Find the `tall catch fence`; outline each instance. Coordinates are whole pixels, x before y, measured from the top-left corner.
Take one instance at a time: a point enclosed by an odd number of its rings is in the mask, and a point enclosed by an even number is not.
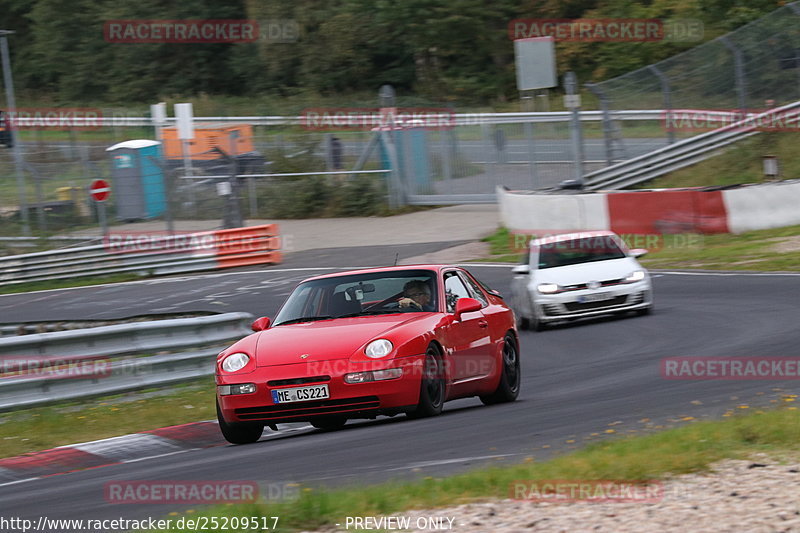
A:
[[[615,118],[618,110],[662,109],[666,112],[684,110],[716,110],[754,113],[800,100],[800,1],[788,4],[757,20],[687,51],[623,75],[595,84],[587,84],[587,88],[598,97],[602,108],[608,111],[606,129],[611,133],[621,130],[619,137],[611,136],[616,154],[623,154],[626,147],[623,140],[626,127]],[[672,143],[681,137],[692,136],[695,132],[676,131],[666,126],[662,119],[660,141]]]

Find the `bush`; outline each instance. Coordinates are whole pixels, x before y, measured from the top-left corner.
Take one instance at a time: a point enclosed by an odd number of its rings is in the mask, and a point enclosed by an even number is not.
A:
[[[292,179],[284,178],[279,182],[271,184],[259,197],[259,205],[264,207],[263,211],[267,218],[286,218],[290,219],[301,218],[359,216],[372,216],[386,213],[385,187],[381,179],[373,176],[358,176],[340,182],[337,177],[311,176]]]

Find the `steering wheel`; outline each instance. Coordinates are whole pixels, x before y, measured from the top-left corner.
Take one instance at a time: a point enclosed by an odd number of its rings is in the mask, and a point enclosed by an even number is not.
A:
[[[398,303],[399,307],[399,300],[404,296],[402,291],[395,294],[383,300],[364,309],[364,311],[370,310],[375,308],[384,307],[388,304],[393,303]]]

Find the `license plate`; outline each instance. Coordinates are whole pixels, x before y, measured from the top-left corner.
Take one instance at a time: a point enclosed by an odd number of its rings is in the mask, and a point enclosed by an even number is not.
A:
[[[274,404],[306,401],[329,398],[329,392],[328,385],[318,385],[316,386],[302,387],[281,389],[271,390],[273,402]]]
[[[606,292],[604,293],[597,293],[580,296],[577,298],[578,303],[583,303],[603,301],[613,299],[614,295],[611,293]]]

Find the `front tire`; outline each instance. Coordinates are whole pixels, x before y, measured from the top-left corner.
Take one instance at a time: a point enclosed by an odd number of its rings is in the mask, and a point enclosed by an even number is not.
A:
[[[637,316],[643,316],[651,314],[653,311],[653,306],[651,303],[651,305],[641,309],[638,309],[636,312]]]
[[[520,360],[518,347],[515,339],[509,332],[504,339],[502,358],[502,370],[499,383],[497,389],[490,395],[480,397],[481,401],[486,405],[501,403],[511,402],[516,400],[519,394],[521,379]]]
[[[259,440],[264,430],[264,425],[256,423],[246,423],[238,422],[230,423],[225,421],[222,415],[218,402],[216,408],[219,425],[222,435],[229,443],[236,444],[248,444],[253,443]]]
[[[441,355],[436,347],[432,345],[427,349],[425,360],[423,364],[423,373],[421,381],[419,400],[416,409],[407,415],[412,418],[418,418],[429,417],[438,415],[442,412],[445,395],[445,382]]]

